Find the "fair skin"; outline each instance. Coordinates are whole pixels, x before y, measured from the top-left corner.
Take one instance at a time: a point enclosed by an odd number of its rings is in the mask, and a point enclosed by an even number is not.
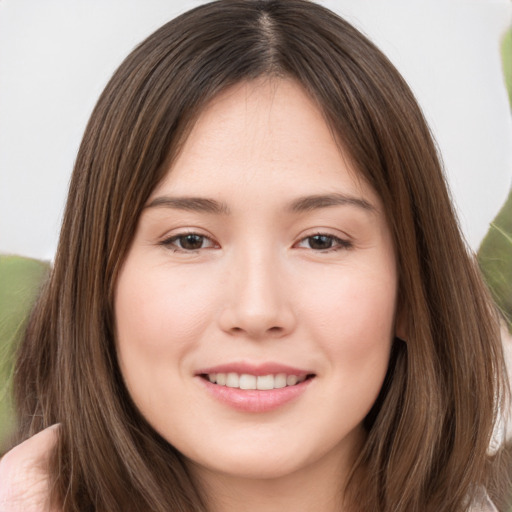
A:
[[[167,175],[148,200],[116,285],[115,304],[117,349],[121,371],[133,400],[150,424],[183,454],[190,470],[203,489],[212,512],[342,511],[342,486],[364,439],[362,422],[377,397],[386,372],[395,326],[397,275],[393,243],[378,195],[362,180],[344,155],[315,104],[296,83],[281,78],[240,84],[221,93],[202,112]],[[43,435],[35,452],[44,457],[55,438]],[[42,472],[38,474],[40,488],[47,486]],[[21,463],[14,450],[10,463]]]
[[[393,244],[379,198],[349,164],[315,104],[296,83],[288,80],[273,79],[240,84],[220,94],[202,112],[168,174],[149,198],[117,284],[115,301],[118,357],[125,382],[138,408],[156,430],[185,456],[191,470],[206,490],[214,511],[340,510],[340,488],[364,437],[362,422],[377,397],[386,372],[395,326],[397,279]],[[280,389],[238,389],[269,385]]]
[[[0,511],[5,512],[59,512],[53,508],[50,508],[48,501],[49,494],[48,463],[49,454],[54,446],[57,438],[58,426],[54,425],[39,433],[18,446],[3,457],[0,462]]]

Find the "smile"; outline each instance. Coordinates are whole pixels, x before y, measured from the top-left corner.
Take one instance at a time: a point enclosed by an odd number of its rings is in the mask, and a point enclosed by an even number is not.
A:
[[[195,374],[206,392],[217,401],[230,408],[247,413],[264,413],[273,411],[297,400],[305,393],[315,379],[316,374],[309,371],[280,364],[268,363],[256,365],[241,363],[231,363],[203,369]]]
[[[281,389],[290,386],[294,386],[306,380],[307,375],[299,376],[293,374],[289,375],[283,373],[263,375],[254,375],[246,373],[239,374],[234,372],[224,373],[220,372],[218,373],[211,373],[204,375],[211,383],[232,388],[237,388],[243,390],[266,390]]]

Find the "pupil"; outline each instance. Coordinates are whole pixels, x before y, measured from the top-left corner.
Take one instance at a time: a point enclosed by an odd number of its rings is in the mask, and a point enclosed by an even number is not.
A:
[[[180,241],[181,247],[185,249],[192,250],[201,249],[203,241],[203,236],[191,234],[180,237]]]
[[[332,238],[328,236],[322,235],[316,235],[311,237],[310,238],[310,247],[313,249],[328,249],[332,247]]]

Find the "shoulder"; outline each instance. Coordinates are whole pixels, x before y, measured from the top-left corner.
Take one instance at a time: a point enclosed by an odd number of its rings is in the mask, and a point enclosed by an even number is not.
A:
[[[480,488],[478,492],[474,498],[467,512],[498,512],[498,510],[494,504],[493,504],[484,488]]]
[[[49,488],[48,465],[50,453],[55,445],[58,433],[58,426],[54,425],[37,434],[8,452],[0,461],[0,511],[5,512],[52,512],[48,506]]]

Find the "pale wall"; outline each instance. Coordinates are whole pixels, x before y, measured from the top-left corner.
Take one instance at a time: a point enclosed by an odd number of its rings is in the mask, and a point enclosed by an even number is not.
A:
[[[174,0],[0,0],[0,252],[16,253],[49,259],[53,257],[70,174],[84,127],[99,94],[114,70],[127,53],[148,34],[178,13],[203,2]],[[340,0],[322,2],[351,20],[377,43],[400,69],[415,92],[438,140],[465,232],[472,247],[476,248],[510,187],[512,175],[512,123],[502,76],[498,52],[500,36],[511,20],[512,6],[508,0],[428,0]]]

